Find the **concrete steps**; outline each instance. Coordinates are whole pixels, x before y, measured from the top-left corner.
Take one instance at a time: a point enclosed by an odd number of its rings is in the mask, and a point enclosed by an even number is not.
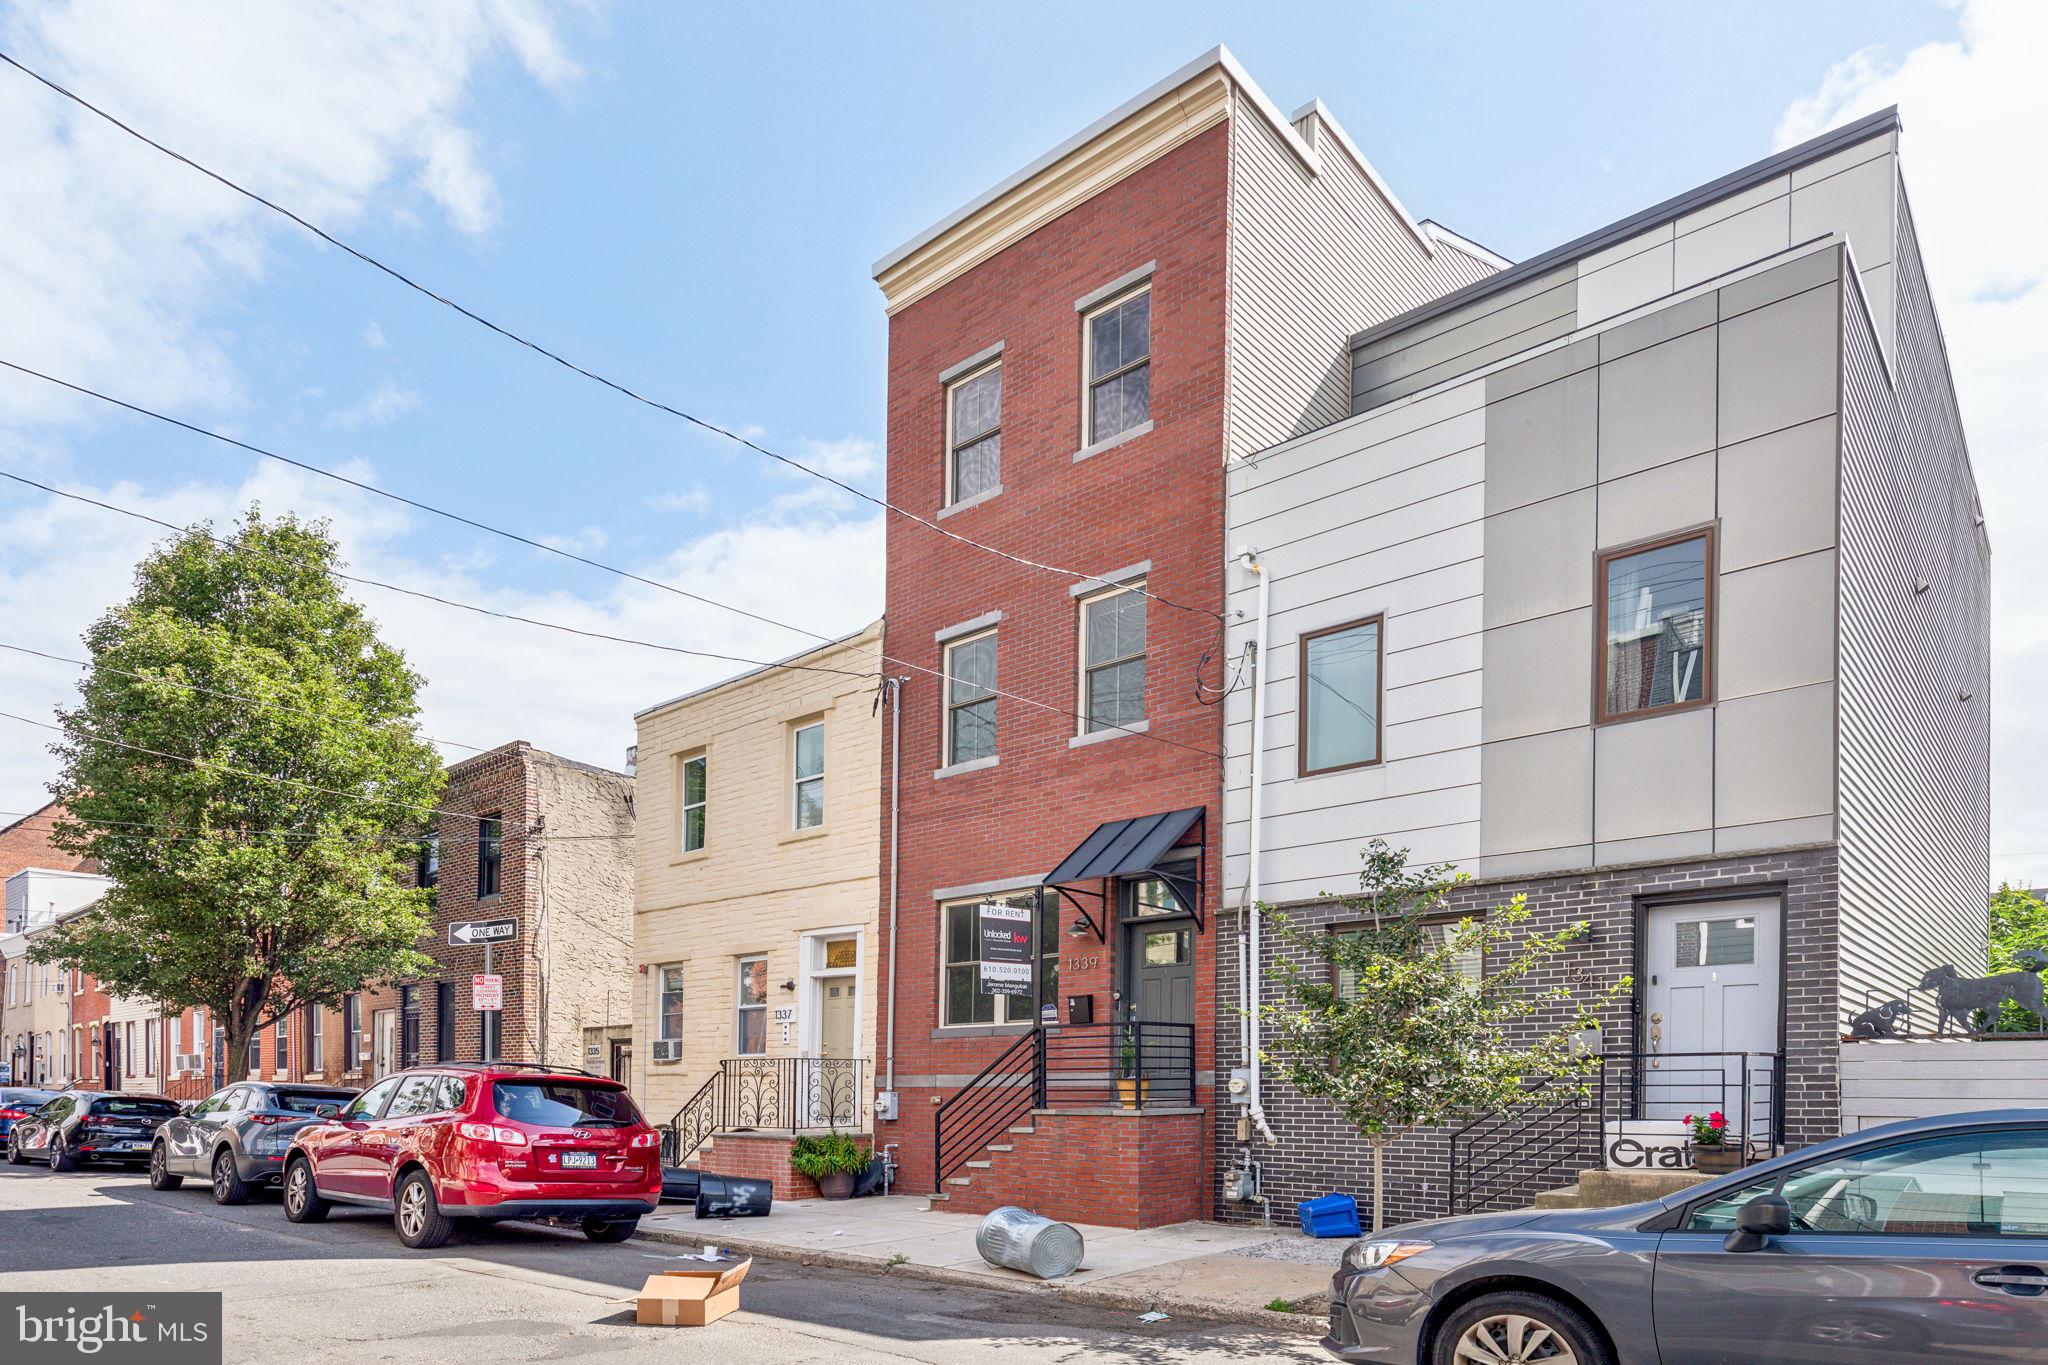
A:
[[[1028,1139],[1039,1132],[1036,1121],[1028,1119],[1006,1130],[1003,1141],[989,1141],[977,1156],[964,1162],[957,1172],[947,1177],[941,1190],[927,1196],[926,1212],[967,1201],[971,1212],[987,1212],[978,1205],[990,1198],[987,1189],[977,1193],[974,1188],[977,1177],[986,1182],[996,1179],[998,1158],[1016,1153],[1020,1139]]]

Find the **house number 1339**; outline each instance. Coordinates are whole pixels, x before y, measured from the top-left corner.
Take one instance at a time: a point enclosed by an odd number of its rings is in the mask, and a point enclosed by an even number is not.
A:
[[[1063,960],[1062,969],[1069,972],[1081,971],[1095,968],[1100,965],[1101,959],[1099,955],[1090,955],[1086,956],[1071,956]]]

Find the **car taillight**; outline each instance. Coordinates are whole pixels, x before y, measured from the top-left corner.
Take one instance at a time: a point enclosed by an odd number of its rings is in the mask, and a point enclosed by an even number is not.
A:
[[[273,1125],[285,1121],[282,1116],[267,1114],[252,1114],[248,1116],[251,1121],[261,1125]]]
[[[107,1117],[95,1115],[88,1115],[81,1118],[81,1126],[92,1127],[104,1126],[112,1121]]]
[[[660,1140],[659,1134],[652,1131],[634,1135],[628,1144],[630,1148],[640,1149],[657,1147]]]
[[[528,1137],[517,1129],[471,1122],[462,1122],[457,1129],[461,1135],[472,1140],[497,1143],[501,1145],[519,1147],[528,1145]]]
[[[15,1109],[0,1108],[0,1121],[19,1121],[28,1117],[27,1112]]]

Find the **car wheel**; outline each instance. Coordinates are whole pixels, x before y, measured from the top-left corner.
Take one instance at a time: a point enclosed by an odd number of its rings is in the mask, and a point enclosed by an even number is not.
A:
[[[245,1203],[249,1197],[250,1191],[237,1170],[232,1151],[223,1147],[215,1155],[211,1170],[212,1176],[212,1192],[216,1203],[223,1205],[237,1205]]]
[[[430,1249],[443,1245],[454,1230],[454,1223],[439,1211],[430,1180],[424,1171],[414,1170],[402,1180],[398,1189],[394,1219],[400,1240],[409,1248]]]
[[[609,1220],[592,1217],[582,1220],[582,1229],[587,1238],[593,1242],[605,1244],[622,1243],[631,1238],[637,1229],[639,1221],[638,1217],[616,1220]]]
[[[149,1182],[152,1189],[162,1191],[178,1190],[183,1184],[183,1177],[169,1172],[167,1146],[162,1142],[156,1142],[152,1148],[149,1165]]]
[[[48,1151],[48,1164],[51,1171],[57,1173],[71,1172],[76,1169],[77,1160],[68,1150],[60,1133],[52,1138]]]
[[[1553,1299],[1524,1291],[1482,1295],[1453,1313],[1437,1332],[1430,1357],[1434,1365],[1586,1365],[1613,1365],[1613,1358],[1600,1336],[1580,1313]]]
[[[11,1165],[18,1165],[25,1164],[25,1159],[19,1146],[18,1138],[14,1133],[10,1132],[7,1143],[6,1156],[7,1163]]]
[[[302,1157],[292,1161],[286,1173],[283,1199],[285,1214],[292,1223],[312,1223],[324,1220],[331,1208],[330,1203],[319,1195],[313,1181],[311,1163]]]

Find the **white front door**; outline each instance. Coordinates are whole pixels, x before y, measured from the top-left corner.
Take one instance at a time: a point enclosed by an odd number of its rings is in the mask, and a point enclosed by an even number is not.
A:
[[[1646,1016],[1642,1033],[1645,1056],[1639,1069],[1643,1117],[1664,1120],[1720,1110],[1734,1132],[1767,1141],[1772,1115],[1780,1006],[1780,898],[1772,896],[1655,906],[1647,913]]]
[[[398,1012],[394,1010],[379,1010],[373,1014],[373,1035],[372,1056],[373,1078],[381,1078],[395,1069],[398,1038]]]

